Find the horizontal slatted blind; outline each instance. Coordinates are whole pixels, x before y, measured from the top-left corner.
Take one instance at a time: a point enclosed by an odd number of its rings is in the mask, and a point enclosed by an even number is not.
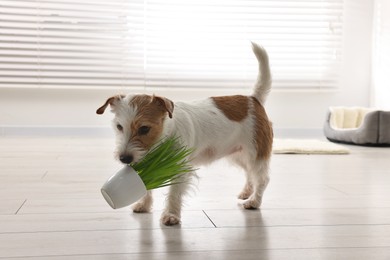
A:
[[[9,87],[90,88],[108,87],[151,88],[157,87],[174,88],[238,88],[251,87],[257,73],[256,61],[250,49],[250,41],[255,41],[265,46],[269,52],[274,80],[274,87],[287,88],[335,88],[337,84],[341,54],[343,0],[200,0],[194,1],[172,0],[83,0],[41,0],[0,0],[0,86]]]
[[[131,32],[128,21],[129,10],[142,10],[142,2],[115,0],[106,1],[98,0],[52,0],[42,1],[14,0],[4,1],[0,0],[0,7],[0,81],[2,86],[27,87],[59,87],[72,88],[95,87],[115,87],[129,85],[143,85],[143,55],[139,50],[135,51],[128,39]]]

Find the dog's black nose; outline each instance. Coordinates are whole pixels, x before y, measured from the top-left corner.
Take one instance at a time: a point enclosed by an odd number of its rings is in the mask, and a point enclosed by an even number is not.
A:
[[[130,164],[133,160],[134,159],[132,155],[121,155],[120,158],[119,158],[122,163],[126,164]]]

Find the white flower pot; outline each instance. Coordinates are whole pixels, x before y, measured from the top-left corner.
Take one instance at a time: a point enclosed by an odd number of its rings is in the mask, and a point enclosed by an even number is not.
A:
[[[125,167],[109,178],[103,186],[102,185],[101,191],[103,196],[109,205],[114,209],[121,208],[132,204],[137,201],[145,195],[147,191],[145,186],[142,180],[138,174],[133,168],[129,166],[125,166]]]

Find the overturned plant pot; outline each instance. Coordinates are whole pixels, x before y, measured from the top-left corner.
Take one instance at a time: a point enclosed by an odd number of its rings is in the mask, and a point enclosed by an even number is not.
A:
[[[109,205],[114,209],[121,208],[132,204],[137,201],[141,198],[146,195],[147,189],[141,178],[135,170],[130,166],[126,165],[119,171],[108,179],[101,189],[101,193]]]
[[[183,174],[190,173],[194,171],[187,158],[191,154],[193,150],[181,145],[176,137],[167,137],[147,153],[141,161],[130,166],[126,166],[108,179],[101,189],[103,196],[109,205],[114,209],[124,207],[132,204],[144,196],[148,190],[159,188],[181,183],[182,179],[180,178]]]

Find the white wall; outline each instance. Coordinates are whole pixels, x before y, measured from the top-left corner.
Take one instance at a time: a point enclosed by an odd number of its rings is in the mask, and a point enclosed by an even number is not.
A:
[[[347,11],[345,17],[345,35],[341,85],[338,92],[286,92],[274,90],[271,94],[266,105],[271,119],[276,129],[314,129],[319,131],[322,127],[327,107],[336,105],[349,106],[368,106],[370,101],[372,26],[373,0],[345,0]],[[63,126],[79,128],[84,127],[107,127],[110,123],[110,112],[102,116],[95,115],[95,110],[111,95],[116,94],[119,90],[59,90],[37,89],[0,89],[0,128],[7,133],[7,129],[15,129],[21,127],[56,127]],[[159,92],[155,94],[165,95],[175,100],[187,100],[205,97],[209,95],[218,95],[233,94],[228,92],[210,93],[212,92],[190,93],[186,92],[178,93],[172,91]]]

